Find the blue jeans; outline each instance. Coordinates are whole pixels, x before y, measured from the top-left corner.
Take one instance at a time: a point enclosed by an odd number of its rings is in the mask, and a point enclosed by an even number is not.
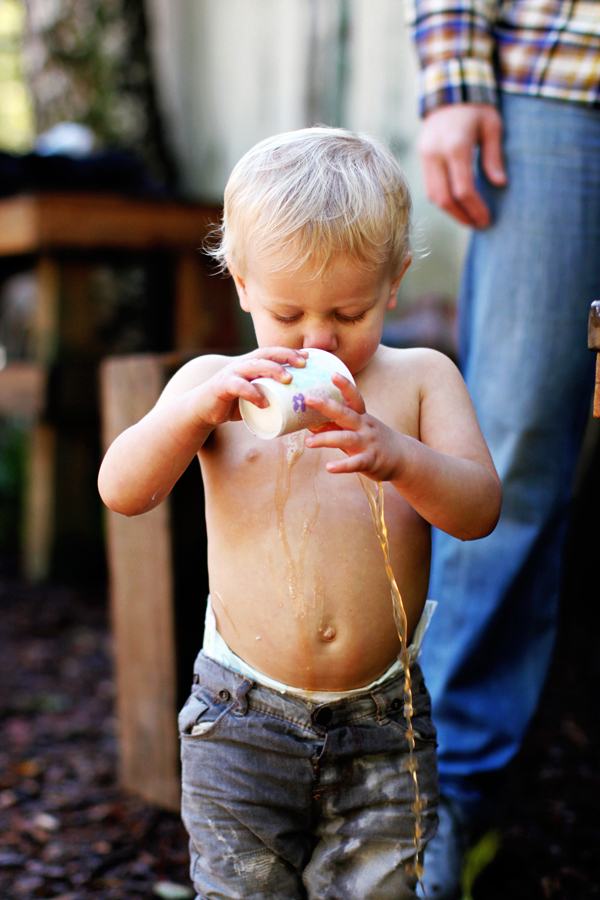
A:
[[[438,531],[434,535],[430,596],[440,602],[423,645],[421,662],[431,696],[439,743],[440,790],[477,811],[486,776],[504,768],[519,748],[543,689],[555,640],[561,561],[573,476],[593,389],[593,355],[587,349],[587,320],[591,301],[600,296],[600,112],[571,104],[505,94],[501,98],[509,183],[506,189],[495,189],[482,180],[481,189],[493,212],[493,226],[473,234],[463,276],[459,310],[459,350],[462,370],[503,486],[503,508],[497,529],[487,538],[467,544]]]
[[[391,679],[370,692],[325,704],[315,704],[266,688],[200,654],[195,662],[193,692],[179,715],[183,773],[182,817],[190,837],[191,875],[200,900],[401,900],[416,897],[414,866],[414,791],[408,761],[402,675]],[[420,795],[424,802],[421,848],[434,834],[437,822],[437,783],[435,733],[430,716],[430,700],[417,663],[411,670],[413,681],[414,728],[418,735],[415,754]]]

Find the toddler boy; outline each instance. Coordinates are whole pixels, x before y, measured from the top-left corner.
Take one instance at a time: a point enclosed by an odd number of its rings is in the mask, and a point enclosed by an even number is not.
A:
[[[435,832],[437,795],[435,740],[427,692],[416,659],[429,577],[431,524],[467,541],[492,531],[500,508],[500,486],[461,376],[448,358],[428,349],[394,350],[380,344],[385,313],[395,307],[399,283],[410,262],[409,235],[411,199],[404,175],[391,153],[377,141],[342,130],[319,127],[277,136],[255,146],[236,166],[227,185],[221,242],[214,254],[234,277],[242,308],[251,314],[259,349],[239,357],[201,356],[184,366],[168,384],[153,411],[117,439],[106,454],[99,476],[100,493],[109,508],[131,516],[158,506],[197,453],[205,485],[210,597],[204,647],[195,664],[193,693],[179,716],[183,769],[183,818],[190,835],[191,875],[200,899],[389,900],[415,896],[414,790],[408,760],[400,646],[382,554],[358,473],[383,485],[391,564],[403,598],[410,641],[418,787],[423,805],[419,853]],[[252,380],[262,376],[289,383],[294,369],[305,366],[305,348],[329,350],[345,363],[357,383],[332,375],[345,402],[308,395],[304,401],[332,421],[323,429],[261,442],[239,419],[239,397],[263,407],[266,402]]]

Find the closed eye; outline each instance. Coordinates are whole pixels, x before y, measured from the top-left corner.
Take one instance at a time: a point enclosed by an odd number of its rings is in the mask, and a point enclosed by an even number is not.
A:
[[[359,322],[363,320],[366,315],[366,311],[363,312],[355,316],[345,316],[338,313],[337,316],[338,320],[344,323],[350,324],[354,324]]]
[[[363,320],[366,315],[366,310],[355,316],[346,316],[336,312],[336,318],[341,322],[347,324],[354,324]],[[275,321],[284,324],[292,324],[300,320],[302,316],[302,312],[290,317],[284,317],[273,312],[272,314]]]
[[[302,314],[303,313],[299,313],[294,316],[290,317],[284,317],[279,315],[275,313],[271,313],[276,321],[283,324],[291,324],[297,321],[301,318]]]

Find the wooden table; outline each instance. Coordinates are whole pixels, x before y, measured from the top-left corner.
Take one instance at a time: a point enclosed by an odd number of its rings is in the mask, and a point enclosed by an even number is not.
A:
[[[37,276],[37,295],[29,361],[10,364],[0,373],[0,414],[29,416],[32,422],[24,516],[23,557],[25,575],[34,582],[46,578],[50,570],[58,515],[69,518],[69,506],[76,507],[82,491],[77,490],[77,475],[86,451],[75,450],[74,462],[68,461],[68,450],[56,449],[60,431],[47,415],[48,381],[60,367],[62,354],[71,349],[84,354],[91,345],[97,357],[103,355],[98,343],[96,320],[88,289],[90,266],[109,252],[124,251],[151,256],[158,251],[172,255],[175,269],[170,295],[165,298],[171,314],[171,346],[151,349],[186,351],[212,346],[226,347],[237,344],[232,315],[232,292],[229,280],[214,276],[206,257],[198,249],[219,219],[220,209],[189,203],[134,198],[107,194],[49,193],[32,196],[20,195],[0,200],[0,273],[3,258],[31,260]],[[57,482],[57,459],[62,459],[63,481],[68,497],[61,510],[62,490]]]

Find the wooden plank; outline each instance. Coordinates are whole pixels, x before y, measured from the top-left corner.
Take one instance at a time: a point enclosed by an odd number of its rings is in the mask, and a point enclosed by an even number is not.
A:
[[[130,519],[108,511],[107,531],[111,610],[114,639],[120,745],[121,784],[152,802],[173,810],[179,809],[179,753],[176,717],[177,694],[174,625],[173,573],[170,522],[170,503],[168,499],[153,511]],[[156,356],[141,356],[136,358],[110,359],[103,364],[101,375],[101,398],[104,447],[108,446],[119,433],[140,419],[156,401],[165,383],[165,360]]]
[[[597,355],[596,366],[595,388],[593,407],[593,416],[600,419],[600,300],[594,300],[591,305],[588,321],[588,349],[598,351]]]
[[[37,252],[41,250],[118,248],[136,250],[147,250],[156,247],[173,250],[198,248],[219,219],[220,209],[197,204],[135,198],[109,194],[95,194],[75,192],[17,196],[0,200],[0,256]]]
[[[33,252],[38,246],[38,208],[34,197],[28,196],[17,196],[0,200],[0,255],[16,255]]]
[[[177,257],[173,338],[174,348],[179,351],[204,350],[210,346],[233,350],[240,344],[237,337],[238,327],[234,315],[237,299],[232,278],[224,275],[207,265],[206,259],[196,250],[180,252]]]
[[[45,404],[48,375],[46,367],[34,363],[23,361],[16,361],[8,364],[0,373],[0,415],[19,416],[31,419],[38,415],[42,410]]]
[[[57,261],[51,257],[45,254],[38,257],[36,264],[37,296],[32,326],[32,353],[37,362],[46,365],[51,365],[55,360],[58,352],[59,342],[60,316],[61,270]]]
[[[591,305],[588,321],[588,349],[593,350],[600,351],[600,300],[594,300]]]
[[[56,488],[55,470],[56,430],[48,423],[38,422],[34,426],[30,439],[26,467],[26,483],[23,526],[23,566],[25,577],[33,583],[43,582],[49,576],[54,535]],[[58,263],[43,254],[37,261],[36,268],[38,291],[31,336],[34,361],[42,371],[47,372],[56,355],[58,344],[60,293],[60,271]]]
[[[173,332],[173,342],[176,350],[188,351],[205,347],[207,343],[213,343],[212,336],[215,330],[216,309],[213,304],[207,302],[204,287],[205,276],[202,270],[202,261],[198,252],[194,250],[178,254],[175,278],[175,298]]]
[[[24,504],[23,547],[23,565],[26,578],[33,583],[39,583],[47,578],[54,532],[55,492],[55,468],[56,434],[54,427],[39,422],[33,429],[30,439]]]

